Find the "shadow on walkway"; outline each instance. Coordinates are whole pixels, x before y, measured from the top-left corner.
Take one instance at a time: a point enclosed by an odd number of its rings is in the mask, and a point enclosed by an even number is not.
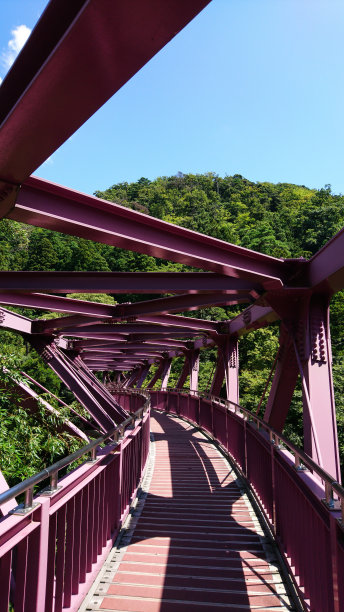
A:
[[[290,609],[280,576],[267,554],[264,535],[245,495],[240,491],[235,474],[213,443],[191,425],[175,417],[154,411],[152,415],[152,430],[154,434],[156,453],[154,472],[147,498],[130,542],[108,591],[100,608],[144,612],[157,612],[211,610],[223,608],[239,611],[256,607],[261,610]]]

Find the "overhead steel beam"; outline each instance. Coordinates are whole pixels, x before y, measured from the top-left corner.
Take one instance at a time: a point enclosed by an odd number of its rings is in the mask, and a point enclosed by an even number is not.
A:
[[[212,321],[190,317],[176,315],[162,314],[158,314],[154,315],[140,315],[136,317],[136,322],[145,323],[156,324],[164,326],[172,327],[176,326],[190,330],[207,331],[216,332],[218,327],[217,321]]]
[[[288,263],[282,260],[246,249],[160,220],[119,205],[68,189],[41,179],[31,177],[23,185],[18,194],[15,206],[7,216],[21,222],[70,234],[134,251],[196,267],[201,269],[226,275],[236,278],[250,279],[254,283],[261,283],[265,289],[280,288],[295,269],[295,263]]]
[[[187,348],[187,342],[180,339],[185,337],[185,333],[174,333],[173,338],[168,335],[169,334],[165,335],[156,333],[157,334],[151,334],[148,336],[145,334],[130,334],[129,340],[135,342],[146,342],[151,345],[155,345],[161,348],[166,347]]]
[[[236,334],[241,335],[253,329],[255,329],[279,320],[279,316],[270,306],[262,306],[254,304],[246,309],[236,317],[229,321],[228,332],[232,335]]]
[[[307,284],[312,287],[329,294],[334,293],[344,288],[344,229],[337,234],[305,264],[304,274],[300,274],[295,277],[295,281],[303,284]]]
[[[261,292],[262,288],[259,284],[255,284],[248,280],[228,277],[224,275],[210,272],[84,272],[9,271],[0,271],[0,291],[5,293],[18,292],[29,292],[65,294],[70,293],[99,293],[124,294],[133,293],[137,294],[190,293],[206,292],[223,293],[235,296],[246,295],[251,291]],[[134,307],[134,303],[130,307]]]
[[[123,356],[113,355],[108,357],[104,357],[104,355],[100,355],[100,356],[95,355],[85,356],[83,355],[82,359],[86,363],[89,361],[107,361],[107,360],[115,362],[119,361],[121,362],[132,363],[143,362],[145,358],[139,356],[131,355],[130,356],[122,355]]]
[[[133,358],[135,357],[147,359],[156,359],[161,358],[162,354],[157,352],[147,351],[148,352],[143,351],[133,352],[135,351],[129,352],[131,351],[121,353],[113,351],[114,352],[108,351],[110,352],[102,351],[97,352],[87,351],[83,351],[79,354],[83,359],[92,358],[93,356],[98,357],[102,357],[103,359],[107,359],[112,357]]]
[[[12,291],[0,292],[0,304],[46,310],[49,311],[67,313],[73,313],[90,317],[96,317],[99,319],[112,317],[115,306],[83,300],[74,299],[51,295],[36,293],[24,293]]]
[[[85,338],[89,334],[94,334],[103,333],[103,334],[107,333],[111,336],[113,334],[157,334],[184,334],[184,336],[193,335],[198,335],[198,330],[190,328],[185,325],[163,325],[144,323],[117,323],[111,324],[103,323],[83,325],[82,327],[74,326],[68,327],[63,330],[63,336],[75,336],[80,333],[85,334]]]
[[[73,327],[77,327],[79,330],[92,324],[100,324],[105,320],[100,317],[89,317],[81,315],[73,315],[75,316],[70,316],[53,319],[37,319],[32,322],[33,333],[42,334],[48,334],[56,332],[63,332],[66,328],[67,330]]]
[[[128,339],[128,335],[123,334],[119,334],[108,332],[100,333],[102,332],[96,332],[90,333],[85,331],[80,327],[75,330],[72,335],[77,338],[77,337],[84,338],[89,338],[95,340],[99,340],[103,341],[105,340],[113,342],[124,342]],[[64,334],[67,336],[70,334]]]
[[[124,356],[129,355],[137,355],[158,356],[162,355],[162,350],[161,352],[148,349],[149,350],[144,350],[144,344],[138,350],[128,349],[129,350],[112,349],[108,349],[100,347],[96,347],[89,349],[83,349],[79,352],[82,358],[95,355],[99,356],[101,355],[105,357],[108,355]]]
[[[84,340],[69,341],[69,348],[79,351],[84,349],[95,348],[101,350],[101,348],[108,349],[112,349],[112,348],[121,350],[126,348],[139,349],[143,348],[148,350],[149,349],[156,351],[162,351],[165,347],[172,348],[187,348],[187,344],[185,342],[168,338],[164,338],[162,345],[161,339],[149,341],[146,337],[141,341],[134,342],[130,341],[123,341],[120,343],[115,343],[111,341],[103,341],[86,339]]]
[[[132,0],[126,2],[108,0],[51,0],[47,6],[26,44],[2,83],[0,94],[0,177],[13,183],[21,183],[76,131],[79,127],[206,6],[210,0],[194,0],[181,3],[177,0]]]
[[[237,297],[221,294],[191,294],[127,304],[110,305],[44,294],[11,292],[0,292],[0,303],[9,305],[46,310],[55,312],[72,313],[93,317],[93,322],[106,318],[111,318],[115,320],[121,320],[135,316],[139,321],[142,314],[150,314],[198,310],[203,307],[217,305],[232,305],[249,301],[249,297]],[[53,325],[59,325],[61,329],[64,324],[69,322],[67,318],[39,322],[42,332],[59,329]],[[71,318],[71,326],[73,323],[73,319]],[[76,323],[78,319],[74,319]]]
[[[32,321],[28,318],[18,314],[14,313],[0,307],[0,327],[1,327],[27,334],[31,334],[32,325]]]
[[[217,321],[211,321],[189,317],[180,316],[165,314],[156,314],[154,315],[138,315],[135,319],[136,322],[159,324],[164,325],[176,325],[187,328],[210,331],[217,331]],[[33,329],[34,333],[50,333],[54,331],[68,330],[68,328],[76,326],[89,328],[92,325],[100,323],[103,327],[103,321],[98,317],[71,316],[67,317],[45,320],[37,320],[33,322]],[[1,302],[1,293],[0,300]]]
[[[102,366],[102,369],[107,369],[105,370],[112,371],[113,367],[117,367],[121,369],[126,371],[131,370],[136,367],[141,365],[145,362],[136,361],[130,362],[116,362],[108,361],[104,362],[94,360],[96,361],[87,361],[86,364],[91,371],[94,366]]]
[[[222,293],[213,293],[193,294],[181,295],[158,299],[139,302],[131,304],[123,305],[123,310],[122,318],[127,318],[135,316],[139,321],[144,314],[153,314],[157,313],[162,314],[187,311],[195,311],[206,307],[215,306],[228,306],[246,303],[251,301],[250,295],[241,293],[235,296],[227,292],[226,294]]]
[[[107,352],[103,351],[83,351],[78,354],[84,359],[96,357],[102,357],[103,359],[112,358],[125,358],[129,359],[136,358],[159,358],[164,353],[149,351],[140,350],[136,351],[127,351],[123,352],[115,351],[111,351]]]
[[[50,323],[51,320],[45,321],[35,321],[35,333],[44,332],[51,329],[62,330],[64,334],[73,335],[73,329],[80,329],[91,332],[106,331],[122,333],[153,333],[160,332],[164,333],[171,330],[171,333],[178,331],[185,331],[186,335],[191,331],[208,331],[216,332],[218,327],[218,322],[175,315],[168,315],[157,315],[137,317],[135,323],[112,323],[102,322],[98,323],[90,322],[87,318],[77,317],[68,317],[54,320]]]

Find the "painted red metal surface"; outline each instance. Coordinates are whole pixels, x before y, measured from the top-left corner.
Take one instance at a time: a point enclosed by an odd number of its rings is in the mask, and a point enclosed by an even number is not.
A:
[[[216,274],[208,272],[185,272],[181,273],[175,272],[91,272],[62,272],[0,271],[0,291],[5,293],[12,292],[50,292],[59,294],[74,293],[109,293],[113,294],[122,293],[130,293],[134,291],[138,294],[143,293],[154,294],[173,293],[192,294],[208,292],[215,294],[244,295],[250,293],[252,288],[256,291],[262,291],[262,286],[243,279],[227,277],[221,274]]]
[[[179,0],[167,0],[162,3],[158,0],[133,0],[129,3],[115,0],[52,0],[48,5],[23,50],[4,80],[0,92],[0,178],[19,185],[64,142],[101,106],[208,4],[209,0],[186,0],[181,8]]]
[[[280,448],[278,438],[270,439],[261,422],[262,430],[257,429],[258,420],[249,422],[250,413],[245,413],[234,403],[216,399],[211,400],[183,393],[157,391],[151,392],[152,406],[187,418],[203,428],[215,437],[234,460],[254,492],[257,502],[270,524],[279,548],[292,572],[299,595],[305,602],[306,608],[316,612],[340,612],[344,607],[344,590],[341,578],[344,570],[344,535],[339,512],[328,508],[321,500],[326,497],[325,485],[315,473],[298,471],[295,457],[287,450]],[[310,458],[309,465],[314,465]],[[331,476],[326,479],[331,483]]]
[[[25,516],[8,514],[0,523],[0,582],[1,586],[0,609],[7,612],[10,599],[15,609],[30,612],[61,612],[66,609],[77,610],[107,555],[129,510],[131,501],[135,495],[146,461],[149,449],[150,413],[148,410],[135,427],[126,431],[122,440],[116,448],[110,445],[100,450],[95,463],[85,463],[59,481],[60,489],[49,497],[37,495],[34,502],[39,505]],[[138,396],[130,404],[138,410]],[[15,558],[15,564],[11,566],[11,556]],[[145,399],[140,397],[141,404]]]
[[[288,262],[219,240],[160,220],[113,203],[77,192],[41,179],[30,177],[20,189],[14,209],[7,216],[21,222],[71,234],[161,258],[167,259],[205,270],[223,274],[236,278],[250,279],[254,283],[261,283],[264,288],[281,288],[293,268]]]
[[[344,230],[342,229],[321,249],[308,262],[305,267],[305,274],[308,284],[313,287],[316,287],[319,291],[332,294],[342,289],[344,285],[344,260],[343,256],[344,248]],[[297,275],[296,280],[300,282]]]

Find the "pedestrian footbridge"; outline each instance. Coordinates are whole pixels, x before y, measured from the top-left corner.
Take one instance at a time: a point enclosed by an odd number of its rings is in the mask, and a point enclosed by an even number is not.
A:
[[[31,174],[208,4],[211,0],[50,0],[26,43],[0,86],[0,217],[124,249],[163,260],[158,272],[117,271],[115,249],[110,272],[51,270],[49,261],[41,271],[0,271],[0,328],[23,335],[84,409],[76,424],[65,419],[61,427],[87,444],[83,448],[10,489],[0,471],[0,612],[56,612],[97,609],[142,611],[199,610],[303,610],[307,612],[344,612],[344,508],[333,384],[329,306],[332,296],[344,288],[344,229],[309,259],[273,257],[166,222],[122,205],[81,193]],[[239,345],[241,336],[280,321],[278,348],[261,398],[251,413],[239,405]],[[298,407],[303,436],[303,448],[297,448],[282,435],[298,379],[303,392]],[[39,397],[32,386],[48,391],[23,372],[16,395],[36,410]],[[68,298],[72,293],[132,294],[132,302],[113,304]],[[236,308],[237,315],[226,321],[188,315],[197,309],[218,306]],[[214,366],[204,394],[198,390],[200,360]],[[65,315],[33,319],[17,313],[17,307]],[[59,412],[46,401],[38,405],[53,414]],[[166,272],[165,260],[178,264]],[[176,381],[168,388],[171,370]],[[214,179],[214,199],[219,193]],[[210,358],[201,357],[210,348]]]
[[[133,405],[132,415],[121,425],[54,466],[0,495],[4,517],[0,523],[0,551],[1,611],[119,610],[135,611],[204,610],[293,610],[336,611],[343,600],[344,543],[340,512],[335,510],[335,499],[343,500],[343,489],[335,483],[301,451],[297,450],[262,421],[236,405],[225,400],[172,390],[147,392],[127,389],[112,391],[124,406]],[[91,458],[60,479],[57,472],[86,452]],[[32,498],[33,488],[49,476],[51,484]],[[25,503],[5,514],[14,505],[13,496],[25,492]]]

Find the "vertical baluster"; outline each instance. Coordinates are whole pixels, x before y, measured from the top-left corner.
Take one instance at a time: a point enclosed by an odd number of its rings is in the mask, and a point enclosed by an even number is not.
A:
[[[92,564],[94,560],[94,527],[95,521],[94,517],[95,507],[95,481],[94,479],[89,483],[88,502],[88,523],[87,546],[86,572],[91,572]]]
[[[104,538],[105,544],[110,539],[111,535],[112,510],[113,504],[113,498],[114,492],[112,487],[113,483],[113,457],[111,457],[111,461],[107,464],[105,472],[106,501],[106,518],[104,528]]]
[[[73,553],[72,562],[72,571],[71,594],[77,594],[79,590],[80,578],[81,547],[82,535],[81,531],[83,508],[83,489],[75,496],[74,519],[73,547],[72,549]]]
[[[11,550],[0,559],[0,612],[8,612],[9,596],[10,592],[11,572],[12,551]]]
[[[94,564],[97,560],[98,554],[98,550],[99,518],[100,502],[100,498],[101,490],[100,492],[99,474],[95,477],[94,484],[95,482],[94,499],[94,513],[93,536],[93,558],[92,560]]]
[[[28,547],[28,536],[19,542],[16,548],[16,561],[15,584],[15,589],[14,606],[15,612],[25,612],[25,604],[26,582],[27,577]]]
[[[112,535],[118,530],[120,518],[121,495],[120,494],[120,483],[121,477],[120,473],[121,469],[121,446],[119,446],[114,457],[114,478],[112,487],[113,489],[113,516],[112,520],[111,529]]]
[[[56,578],[55,601],[55,608],[54,612],[62,612],[64,583],[65,555],[66,520],[66,504],[58,512],[57,521],[56,566]]]
[[[89,531],[88,527],[89,523],[89,484],[83,490],[82,500],[81,523],[80,529],[81,531],[80,554],[80,574],[79,579],[80,585],[84,583],[86,579],[87,555],[88,549]]]
[[[106,485],[107,483],[106,471],[106,467],[100,474],[101,499],[101,512],[100,523],[99,542],[99,546],[98,550],[101,555],[102,549],[106,543],[106,532],[107,510],[107,502],[108,490]]]
[[[39,526],[30,535],[28,539],[28,555],[27,578],[25,598],[25,612],[35,612],[40,609],[44,609],[47,579],[48,546],[49,536],[49,520],[50,498],[43,499],[33,515],[33,520],[39,522]]]
[[[47,569],[47,584],[46,591],[45,608],[45,612],[53,612],[53,596],[54,592],[55,572],[56,541],[57,519],[57,514],[56,512],[50,517],[49,534],[48,548]]]
[[[332,565],[331,568],[331,583],[330,587],[333,600],[333,612],[340,612],[340,597],[339,590],[340,580],[342,580],[342,575],[340,578],[339,550],[339,527],[337,521],[334,516],[330,513],[330,552]],[[342,603],[344,606],[344,601]],[[343,499],[342,502],[343,505]]]
[[[307,586],[305,592],[310,596],[312,601],[318,601],[318,598],[317,569],[321,563],[318,554],[322,551],[321,542],[321,535],[317,530],[318,526],[311,507],[309,507],[308,518],[306,528],[306,532],[303,536],[305,540],[304,544],[307,550],[306,554],[305,573],[305,577],[304,581]],[[318,563],[314,563],[314,559],[318,559]],[[303,500],[303,505],[305,505],[305,501]]]
[[[63,606],[68,608],[71,604],[72,584],[73,561],[74,549],[75,521],[75,496],[67,504],[67,520],[66,529],[65,552],[65,564],[64,587],[64,591]]]

